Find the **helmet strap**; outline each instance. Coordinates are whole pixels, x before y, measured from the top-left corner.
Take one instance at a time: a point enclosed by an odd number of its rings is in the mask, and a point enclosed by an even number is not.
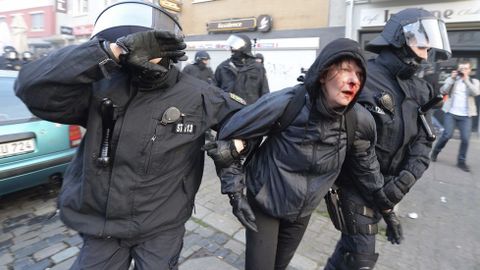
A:
[[[397,73],[400,78],[405,79],[412,77],[420,68],[422,63],[423,59],[417,56],[409,46],[405,45],[400,48],[395,48],[394,51],[395,55],[405,64],[403,68],[400,69],[398,73]]]

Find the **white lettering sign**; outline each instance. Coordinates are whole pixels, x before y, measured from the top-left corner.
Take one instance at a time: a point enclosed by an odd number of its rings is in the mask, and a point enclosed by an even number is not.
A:
[[[437,17],[443,20],[447,23],[480,21],[480,1],[458,1],[458,2],[430,4],[425,4],[421,7],[433,13]],[[395,13],[407,8],[414,7],[412,6],[396,6],[398,7],[378,8],[361,9],[360,25],[363,27],[376,26],[381,26]]]

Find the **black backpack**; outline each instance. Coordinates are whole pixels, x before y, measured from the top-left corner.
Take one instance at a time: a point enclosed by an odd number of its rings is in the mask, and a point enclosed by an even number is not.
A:
[[[290,124],[300,112],[305,104],[306,87],[297,86],[294,90],[294,96],[287,105],[283,114],[277,122],[274,128],[270,133],[275,133],[280,132],[290,125]],[[357,122],[356,115],[353,109],[351,109],[345,114],[346,120],[347,144],[347,153],[353,143]]]
[[[305,104],[305,100],[306,88],[299,85],[294,89],[294,97],[290,100],[285,109],[282,115],[277,122],[274,127],[270,132],[270,134],[278,133],[282,131],[291,124],[291,123],[300,112]],[[345,114],[346,120],[347,144],[347,154],[350,149],[353,143],[357,122],[356,114],[352,108]],[[246,157],[245,164],[249,162],[253,155],[255,151],[253,151]],[[257,146],[257,150],[261,143],[261,142]]]

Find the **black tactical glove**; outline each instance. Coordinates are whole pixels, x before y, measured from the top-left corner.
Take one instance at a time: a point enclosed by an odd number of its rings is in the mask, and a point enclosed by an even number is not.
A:
[[[386,234],[388,241],[389,241],[393,244],[400,244],[403,239],[403,234],[400,221],[393,210],[392,210],[388,212],[382,212],[383,218],[387,225],[387,229]]]
[[[211,142],[204,145],[201,149],[207,153],[213,160],[217,169],[225,168],[230,166],[234,162],[240,160],[240,155],[237,151],[233,140],[226,141],[222,140]]]
[[[235,192],[233,193],[227,193],[230,199],[230,203],[232,206],[232,211],[233,213],[244,227],[253,231],[258,232],[257,227],[255,223],[255,217],[253,212],[247,200],[245,195],[241,192]]]
[[[390,181],[386,183],[383,189],[385,194],[389,200],[395,204],[397,204],[410,189],[412,187],[416,180],[413,174],[406,170],[402,170],[397,177],[395,177]]]
[[[183,37],[180,37],[169,31],[162,31],[153,30],[149,31],[146,31],[134,33],[117,39],[116,44],[122,48],[127,53],[119,55],[121,64],[127,65],[137,70],[143,71],[146,70],[151,71],[166,72],[167,70],[164,66],[148,62],[151,60],[157,58],[166,58],[171,59],[175,62],[179,60],[186,60],[184,51],[181,51],[186,48],[186,44],[183,41]]]

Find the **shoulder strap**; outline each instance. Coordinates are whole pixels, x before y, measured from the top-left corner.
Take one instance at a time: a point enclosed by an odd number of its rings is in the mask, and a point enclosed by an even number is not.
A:
[[[286,128],[295,118],[301,110],[305,103],[305,97],[306,91],[305,87],[297,86],[294,90],[294,97],[290,100],[285,109],[282,115],[279,119],[275,124],[270,133],[276,133],[280,132]],[[244,165],[248,164],[255,152],[256,151],[252,151],[245,159]],[[257,146],[257,150],[263,142],[262,141]]]
[[[346,124],[347,142],[347,152],[350,150],[355,138],[355,132],[357,125],[357,119],[356,114],[353,108],[352,107],[345,115],[346,119],[345,120]]]
[[[305,100],[306,88],[301,86],[297,86],[294,90],[294,95],[287,105],[282,115],[276,123],[274,127],[271,132],[274,133],[280,132],[290,125],[295,118],[301,110],[305,104]]]

